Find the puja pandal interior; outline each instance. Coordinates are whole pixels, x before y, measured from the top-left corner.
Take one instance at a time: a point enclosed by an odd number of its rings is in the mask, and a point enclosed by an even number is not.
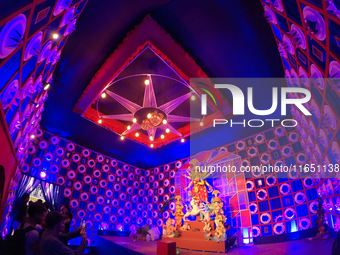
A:
[[[340,0],[240,0],[234,1],[160,0],[156,1],[64,0],[5,0],[0,2],[0,231],[3,238],[10,233],[11,211],[14,201],[27,192],[32,200],[51,201],[51,210],[60,210],[61,205],[68,204],[73,215],[71,230],[78,228],[85,220],[90,251],[97,250],[102,255],[102,236],[128,236],[130,242],[173,243],[180,253],[187,250],[202,252],[235,252],[244,248],[309,238],[311,244],[316,240],[332,240],[340,228],[340,188],[339,175],[340,153],[340,48]],[[284,84],[256,84],[257,96],[254,100],[257,109],[269,109],[273,87],[303,88],[311,93],[311,99],[303,105],[312,115],[306,116],[295,106],[289,107],[287,116],[274,115],[270,118],[295,120],[296,125],[282,125],[232,128],[228,125],[214,125],[214,119],[232,120],[235,108],[229,91],[215,89],[209,77],[236,78],[282,78]],[[262,165],[280,168],[294,165],[302,171],[240,171],[241,167],[250,169]],[[196,171],[212,165],[229,171]],[[208,109],[203,118],[200,110],[204,97]],[[322,171],[309,171],[312,165],[321,167]],[[289,99],[298,99],[300,95],[291,92]],[[255,119],[248,112],[241,119]],[[75,238],[69,245],[78,245],[81,241]],[[252,85],[244,84],[243,91]],[[193,78],[206,82],[193,82]],[[151,232],[140,234],[146,229]]]

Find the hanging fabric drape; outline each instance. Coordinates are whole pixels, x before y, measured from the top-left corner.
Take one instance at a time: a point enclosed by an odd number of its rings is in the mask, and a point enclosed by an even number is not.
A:
[[[16,192],[16,199],[14,200],[20,199],[24,193],[28,193],[30,194],[33,190],[37,188],[40,183],[40,180],[34,177],[26,175],[22,175],[22,180],[21,178],[20,184]]]
[[[41,180],[41,186],[43,195],[46,201],[48,201],[50,204],[50,211],[57,210],[59,211],[61,206],[64,189],[64,187],[62,186],[51,183]]]

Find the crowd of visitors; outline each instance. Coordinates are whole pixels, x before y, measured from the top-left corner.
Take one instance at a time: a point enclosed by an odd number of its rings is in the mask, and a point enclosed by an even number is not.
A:
[[[22,197],[15,202],[12,211],[14,233],[11,233],[2,244],[3,248],[0,253],[7,255],[17,254],[36,255],[78,255],[83,254],[87,245],[87,234],[85,229],[82,225],[77,229],[69,233],[71,223],[73,218],[68,205],[63,205],[60,211],[50,211],[50,204],[41,200],[35,201],[37,202],[29,201],[29,194],[25,193]],[[68,247],[68,241],[77,237],[83,237],[79,247],[75,250]]]

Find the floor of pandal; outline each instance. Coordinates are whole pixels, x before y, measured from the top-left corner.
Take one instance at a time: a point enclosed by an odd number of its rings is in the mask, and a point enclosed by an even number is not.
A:
[[[295,240],[288,242],[277,243],[260,245],[242,246],[230,249],[227,253],[217,253],[207,252],[193,251],[182,249],[180,249],[179,255],[214,255],[218,254],[239,255],[284,255],[292,254],[303,255],[332,255],[332,247],[335,239],[330,238],[325,240],[321,239],[315,239],[311,240],[305,239]],[[155,246],[156,249],[156,243]]]
[[[288,242],[270,244],[258,245],[246,246],[242,246],[230,249],[226,254],[231,255],[235,254],[236,255],[285,255],[289,254],[306,255],[332,255],[332,248],[334,239],[330,238],[325,240],[321,239],[316,239],[310,240],[306,239],[296,240]],[[205,253],[180,249],[180,255],[195,255],[202,254],[207,255],[218,254],[214,253],[205,252]]]

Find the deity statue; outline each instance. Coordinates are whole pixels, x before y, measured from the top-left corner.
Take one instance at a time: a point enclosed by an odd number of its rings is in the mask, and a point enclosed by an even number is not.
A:
[[[199,201],[199,205],[203,202],[207,203],[208,201],[208,191],[209,193],[213,191],[213,189],[206,179],[212,173],[210,172],[196,171],[196,167],[200,165],[201,164],[197,159],[194,159],[190,160],[190,167],[188,167],[187,172],[188,175],[183,175],[191,181],[186,189],[186,190],[193,186],[192,190],[188,192],[189,196],[191,196],[195,198],[195,199]]]

